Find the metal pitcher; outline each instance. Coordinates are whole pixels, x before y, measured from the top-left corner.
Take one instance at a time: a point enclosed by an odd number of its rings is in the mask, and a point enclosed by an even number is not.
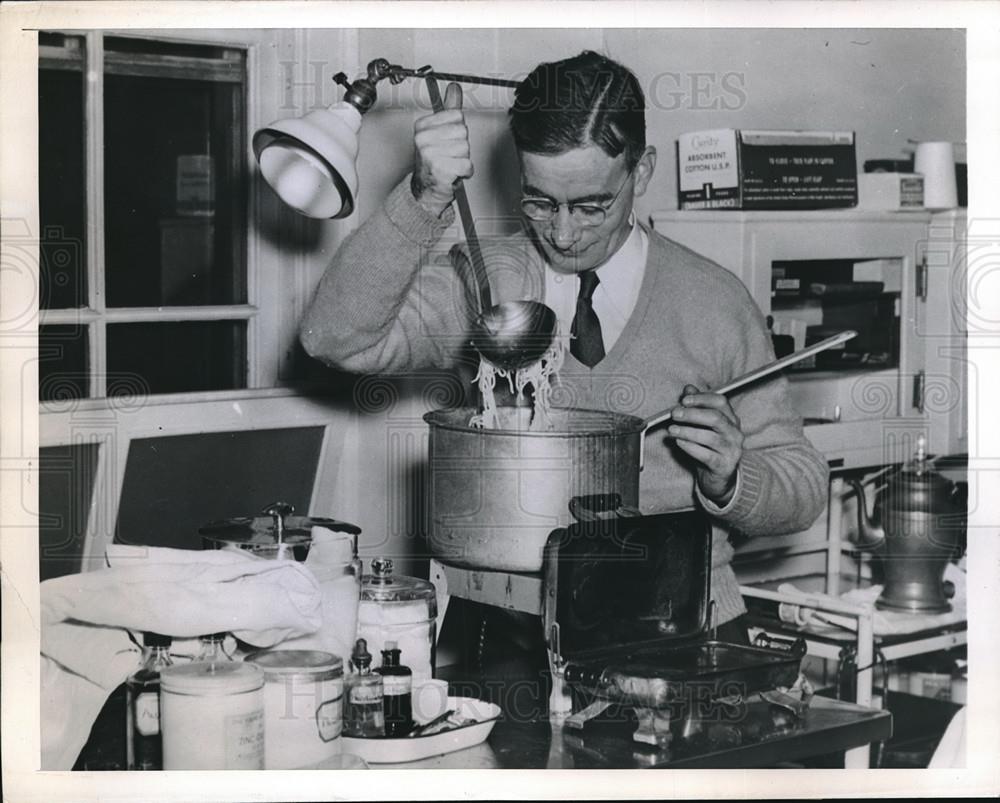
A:
[[[942,576],[948,561],[962,553],[965,539],[965,510],[960,501],[959,487],[933,469],[926,457],[924,439],[921,435],[914,459],[890,476],[884,489],[876,498],[873,515],[868,517],[862,483],[856,479],[847,480],[857,495],[858,532],[852,540],[859,549],[871,549],[880,556],[884,573],[884,590],[876,602],[877,608],[910,612],[937,613],[951,610]]]

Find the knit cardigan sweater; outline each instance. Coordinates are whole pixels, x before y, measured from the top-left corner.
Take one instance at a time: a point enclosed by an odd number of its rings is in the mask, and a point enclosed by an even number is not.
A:
[[[401,372],[430,367],[456,367],[468,360],[468,320],[476,305],[469,263],[460,244],[444,236],[455,217],[450,208],[440,218],[430,215],[412,198],[409,176],[393,190],[382,207],[343,243],[322,279],[300,330],[306,352],[326,363],[354,373]],[[558,406],[611,410],[646,418],[676,404],[686,383],[710,390],[774,358],[763,316],[740,280],[723,267],[650,230],[647,264],[638,302],[618,341],[597,365],[589,369],[568,354],[560,375]],[[643,514],[701,506],[713,519],[712,593],[720,625],[745,611],[730,563],[733,553],[727,531],[738,530],[746,536],[784,534],[809,528],[826,503],[828,471],[826,462],[804,437],[801,421],[789,403],[786,380],[780,377],[754,385],[730,397],[745,437],[735,496],[721,509],[697,491],[692,462],[659,427],[647,433],[639,500]],[[544,260],[526,232],[482,243],[495,302],[519,299],[544,299]]]

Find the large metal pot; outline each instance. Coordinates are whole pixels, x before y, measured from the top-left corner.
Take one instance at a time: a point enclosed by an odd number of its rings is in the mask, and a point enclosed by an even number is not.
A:
[[[533,572],[541,570],[544,544],[552,530],[572,524],[569,501],[578,496],[618,494],[624,507],[637,507],[642,435],[647,423],[642,419],[631,415],[571,408],[551,411],[552,431],[530,431],[530,408],[506,407],[498,408],[499,429],[486,430],[468,426],[475,409],[434,410],[423,417],[430,427],[429,455],[430,475],[430,548],[435,555],[448,563],[480,569]]]

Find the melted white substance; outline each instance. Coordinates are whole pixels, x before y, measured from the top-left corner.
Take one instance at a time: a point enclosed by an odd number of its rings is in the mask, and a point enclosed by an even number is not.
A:
[[[494,390],[498,377],[506,379],[512,393],[521,399],[529,385],[533,388],[533,411],[529,431],[546,431],[553,428],[549,414],[553,382],[558,383],[558,373],[563,363],[568,341],[559,330],[551,345],[539,360],[513,372],[499,368],[481,356],[478,373],[473,381],[477,383],[482,401],[482,412],[471,417],[469,426],[486,429],[499,429]]]

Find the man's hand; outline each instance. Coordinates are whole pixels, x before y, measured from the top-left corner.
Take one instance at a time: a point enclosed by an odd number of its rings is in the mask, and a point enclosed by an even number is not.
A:
[[[697,461],[696,479],[701,493],[722,508],[731,501],[736,482],[737,470],[742,455],[744,438],[739,420],[726,397],[720,394],[700,391],[694,385],[686,385],[679,405],[672,410],[672,419],[668,431],[682,450]]]
[[[459,180],[471,177],[474,170],[470,155],[469,135],[462,109],[462,89],[457,83],[449,83],[443,100],[444,110],[418,119],[414,126],[415,164],[411,186],[414,198],[431,214],[438,216],[453,202],[455,185]]]

